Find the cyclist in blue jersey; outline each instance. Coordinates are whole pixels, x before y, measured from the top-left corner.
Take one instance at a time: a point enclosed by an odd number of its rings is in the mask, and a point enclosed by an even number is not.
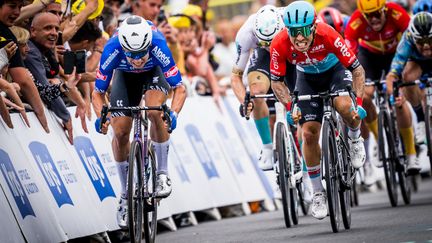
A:
[[[388,92],[392,92],[393,82],[400,79],[406,82],[411,82],[420,78],[422,74],[427,74],[432,75],[432,14],[427,12],[418,12],[411,20],[408,28],[404,33],[397,47],[397,51],[392,61],[390,71],[386,78]],[[406,91],[403,94],[413,107],[421,106],[422,95],[418,86],[411,86],[409,87],[405,87]],[[425,141],[425,118],[423,109],[415,109],[418,120],[417,126],[421,128],[421,132],[418,133],[416,139],[422,143]],[[408,163],[408,171],[417,172],[420,170],[420,165],[418,161],[415,163]]]
[[[114,136],[112,143],[113,153],[117,166],[122,189],[117,216],[118,225],[122,228],[126,228],[128,224],[127,213],[127,191],[126,187],[128,166],[127,160],[130,147],[129,139],[132,123],[131,112],[112,112],[110,121],[103,124],[102,129],[99,130],[101,108],[106,103],[105,94],[112,79],[113,83],[111,88],[110,101],[111,106],[138,106],[142,98],[143,92],[146,106],[159,106],[166,103],[168,92],[173,88],[173,96],[170,115],[172,121],[171,128],[175,129],[177,121],[177,116],[183,106],[186,96],[180,73],[174,61],[165,39],[152,23],[139,16],[133,15],[124,20],[118,30],[118,34],[110,39],[107,43],[102,54],[94,91],[92,95],[94,108],[98,117],[95,124],[97,131],[106,134],[109,123],[113,126]],[[156,195],[161,198],[169,196],[171,192],[171,182],[168,176],[167,161],[169,146],[169,135],[166,128],[161,111],[148,111],[147,114],[152,124],[150,132],[158,164]]]

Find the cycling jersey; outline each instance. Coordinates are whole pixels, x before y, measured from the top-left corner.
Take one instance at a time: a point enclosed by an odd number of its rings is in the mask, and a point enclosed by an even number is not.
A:
[[[148,21],[153,31],[153,36],[151,45],[149,48],[149,56],[148,60],[142,68],[134,68],[127,60],[117,36],[110,38],[104,48],[100,62],[99,70],[97,72],[96,79],[95,90],[99,92],[106,92],[107,89],[111,81],[114,70],[120,70],[126,72],[139,73],[146,72],[153,69],[155,66],[159,66],[162,70],[166,79],[172,88],[181,84],[181,75],[175,63],[171,53],[167,45],[166,40],[161,32],[160,33],[150,21]]]
[[[426,60],[430,62],[432,62],[432,58],[429,58],[425,57],[419,53],[417,49],[414,41],[412,37],[410,32],[406,31],[403,35],[401,40],[398,45],[396,53],[392,61],[391,66],[390,72],[394,74],[398,77],[401,77],[401,75],[407,61],[412,60]],[[425,71],[430,71],[428,70],[422,70]]]
[[[346,41],[349,47],[356,52],[358,51],[358,44],[372,53],[381,54],[387,54],[394,53],[401,35],[407,28],[409,24],[410,18],[405,10],[397,4],[391,2],[386,4],[386,20],[383,29],[378,32],[374,31],[369,25],[362,13],[358,9],[353,13],[345,29],[345,35]]]
[[[321,22],[316,22],[316,32],[311,47],[305,52],[296,51],[290,40],[287,29],[285,28],[274,38],[270,47],[271,58],[270,69],[272,81],[283,81],[286,68],[286,60],[295,65],[299,71],[312,74],[322,73],[333,67],[340,62],[347,68],[352,70],[360,65],[355,55],[347,46],[341,35],[330,26]]]

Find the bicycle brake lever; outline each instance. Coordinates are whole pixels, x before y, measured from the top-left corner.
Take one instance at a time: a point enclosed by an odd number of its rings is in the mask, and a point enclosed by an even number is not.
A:
[[[99,125],[99,130],[101,130],[104,123],[106,122],[107,118],[108,111],[108,107],[107,105],[103,105],[101,112],[101,121]]]
[[[247,113],[248,104],[249,104],[251,98],[250,93],[250,91],[246,91],[246,93],[244,102],[243,106],[245,114],[246,112],[245,117],[247,121],[248,119],[249,121],[250,117]]]

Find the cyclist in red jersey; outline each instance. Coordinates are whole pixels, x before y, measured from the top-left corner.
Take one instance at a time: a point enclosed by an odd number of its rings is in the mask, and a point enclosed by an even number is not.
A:
[[[365,158],[365,151],[360,133],[360,122],[366,115],[366,111],[361,107],[365,76],[363,69],[354,53],[348,48],[342,36],[326,23],[316,22],[316,13],[314,7],[306,1],[295,1],[286,7],[284,11],[284,24],[288,27],[279,32],[273,40],[270,47],[270,53],[271,59],[270,68],[272,88],[279,101],[286,105],[290,102],[290,91],[283,82],[286,68],[286,61],[296,65],[297,71],[297,77],[295,89],[299,91],[299,95],[310,95],[329,90],[333,92],[344,90],[348,84],[352,84],[357,97],[358,108],[354,108],[350,97],[342,96],[334,99],[334,106],[349,128],[348,134],[350,147],[350,154],[353,167],[359,168],[363,165]],[[321,180],[320,163],[321,155],[320,151],[319,140],[323,110],[323,103],[321,99],[313,99],[309,101],[299,101],[298,106],[301,112],[301,117],[297,111],[292,115],[288,111],[287,120],[299,120],[302,130],[303,143],[302,148],[308,171],[311,180],[314,193],[312,201],[312,216],[318,219],[324,218],[327,214],[327,200]]]
[[[407,12],[396,3],[386,3],[385,0],[357,0],[358,9],[353,14],[347,25],[345,32],[345,36],[347,43],[352,50],[357,53],[358,59],[365,69],[367,79],[372,80],[376,80],[381,78],[383,71],[388,74],[399,41],[403,33],[407,28],[409,24],[410,18]],[[411,114],[406,103],[400,97],[396,98],[397,104],[402,109],[397,109],[398,124],[405,147],[405,151],[408,159],[408,168],[413,167],[418,167],[419,162],[417,161],[414,139],[414,132],[412,128],[412,123]],[[374,87],[365,87],[364,106],[368,114],[366,119],[366,124],[373,133],[376,139],[378,139],[378,119],[375,106],[372,101]],[[413,107],[416,113],[422,112],[422,105],[417,107]]]

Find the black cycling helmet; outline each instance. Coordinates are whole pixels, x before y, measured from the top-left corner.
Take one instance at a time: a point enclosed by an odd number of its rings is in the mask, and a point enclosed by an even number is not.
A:
[[[413,37],[415,39],[428,38],[432,37],[432,14],[427,12],[421,12],[417,14],[411,19],[408,29],[408,30]]]

